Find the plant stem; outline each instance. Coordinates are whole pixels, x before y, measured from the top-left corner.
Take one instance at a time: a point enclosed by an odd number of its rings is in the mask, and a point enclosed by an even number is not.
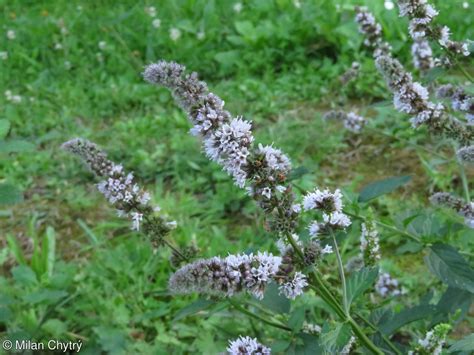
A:
[[[379,350],[375,344],[367,337],[357,323],[352,319],[348,313],[346,314],[335,298],[325,285],[323,281],[319,276],[317,272],[313,267],[310,280],[316,284],[311,286],[312,289],[319,293],[322,299],[336,312],[343,322],[348,322],[356,335],[363,345],[367,347],[372,353],[379,355],[383,355],[383,352]],[[304,254],[293,238],[290,233],[286,233],[286,238],[300,258],[304,261]]]
[[[344,270],[341,257],[335,236],[335,235],[332,229],[330,229],[330,233],[333,240],[338,266],[339,273],[342,285],[343,291],[343,301],[344,311],[346,315],[349,315],[349,309],[347,293],[347,287],[344,272]]]
[[[228,301],[235,309],[244,314],[248,316],[258,320],[264,323],[274,327],[277,328],[287,331],[292,331],[292,329],[280,323],[275,322],[264,318],[255,313],[253,313],[243,307],[237,303],[230,299],[228,299]]]
[[[371,328],[375,331],[379,333],[386,344],[393,350],[395,354],[399,355],[403,355],[402,354],[399,349],[394,346],[393,344],[382,331],[379,330],[374,324],[364,317],[358,313],[355,313],[355,315],[363,321]]]

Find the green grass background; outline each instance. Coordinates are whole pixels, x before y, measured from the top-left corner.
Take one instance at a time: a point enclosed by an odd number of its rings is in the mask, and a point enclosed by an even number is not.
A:
[[[277,340],[281,335],[226,310],[173,320],[179,310],[196,298],[165,295],[166,283],[171,271],[166,250],[153,254],[146,239],[130,231],[127,222],[119,219],[94,188],[94,178],[72,157],[59,149],[63,141],[80,136],[94,141],[108,151],[112,159],[130,169],[152,193],[155,202],[180,225],[172,236],[181,246],[194,240],[204,257],[251,250],[274,250],[274,237],[264,230],[262,214],[250,199],[232,183],[228,176],[203,156],[199,142],[187,133],[191,125],[166,90],[147,85],[140,76],[143,66],[159,59],[174,60],[199,73],[213,91],[225,100],[230,112],[253,121],[256,141],[282,148],[292,159],[294,167],[304,166],[309,172],[296,182],[303,190],[319,186],[341,187],[352,198],[365,183],[389,176],[413,175],[413,183],[373,204],[379,216],[396,220],[402,211],[425,211],[429,194],[436,189],[463,192],[455,164],[445,163],[413,145],[419,144],[451,154],[445,142],[429,138],[424,131],[413,132],[406,118],[390,108],[390,97],[367,52],[361,46],[362,39],[353,20],[352,5],[366,3],[376,15],[396,53],[411,69],[406,19],[398,19],[398,9],[386,10],[383,1],[300,1],[301,7],[288,0],[243,0],[241,13],[234,12],[232,1],[195,0],[159,1],[2,1],[0,51],[8,51],[8,59],[0,61],[0,118],[11,122],[8,139],[23,139],[35,145],[31,151],[0,155],[0,181],[10,183],[24,191],[24,201],[13,207],[2,207],[0,219],[3,270],[0,279],[0,332],[12,337],[84,339],[88,352],[135,353],[213,353],[224,350],[228,339],[245,333]],[[383,266],[399,278],[408,292],[402,303],[413,304],[427,288],[439,295],[442,286],[426,272],[421,255],[398,249],[405,242],[401,237],[382,235]],[[23,268],[13,273],[5,236],[10,235],[23,242],[26,251],[33,234],[42,239],[48,225],[55,229],[57,253],[54,277],[39,280]],[[372,126],[384,131],[388,136],[366,131],[357,136],[343,130],[336,122],[324,122],[321,115],[336,104],[335,95],[342,93],[363,114],[370,118]],[[434,1],[440,12],[439,21],[451,27],[456,39],[474,38],[474,3],[464,10],[461,1]],[[363,64],[358,80],[345,88],[338,88],[337,79],[355,59]],[[358,229],[353,227],[343,247],[346,259],[357,254]],[[455,237],[464,250],[472,250],[474,234],[466,230]],[[145,7],[154,6],[162,25],[155,29]],[[11,103],[3,93],[8,90],[23,98],[20,104]],[[462,84],[464,80],[454,68],[444,77]],[[174,42],[168,33],[172,27],[181,30],[181,37]],[[8,41],[6,31],[14,30],[17,38]],[[298,302],[309,304],[315,301],[307,295]],[[473,323],[460,325],[462,335]]]

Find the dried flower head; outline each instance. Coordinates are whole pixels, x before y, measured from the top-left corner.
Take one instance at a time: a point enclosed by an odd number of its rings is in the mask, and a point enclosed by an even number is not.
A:
[[[460,215],[465,218],[465,223],[469,228],[474,228],[474,202],[471,201],[466,203],[465,201],[448,193],[442,192],[438,192],[430,197],[430,201],[432,204],[449,208],[455,211]]]
[[[245,337],[241,336],[234,340],[229,341],[229,345],[227,351],[229,355],[267,355],[271,354],[271,349],[259,343],[256,338],[251,338],[247,336]]]

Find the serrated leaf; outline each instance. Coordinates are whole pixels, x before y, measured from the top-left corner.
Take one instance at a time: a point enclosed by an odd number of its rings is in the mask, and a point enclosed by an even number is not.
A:
[[[209,300],[200,299],[196,301],[185,307],[179,311],[176,315],[173,320],[173,322],[175,322],[186,317],[197,313],[208,308],[216,302]]]
[[[0,139],[4,139],[7,135],[10,129],[10,123],[8,120],[4,119],[0,119]]]
[[[359,197],[359,202],[366,202],[371,200],[382,195],[389,193],[402,186],[406,184],[411,180],[411,176],[402,176],[400,177],[393,177],[373,182],[369,184],[362,188]]]
[[[468,291],[449,287],[442,296],[436,306],[437,308],[437,313],[434,317],[431,322],[432,326],[442,322],[446,322],[449,321],[451,315],[455,314],[459,310],[460,312],[458,320],[462,320],[468,311],[472,302],[474,301],[474,295]]]
[[[273,311],[277,313],[288,313],[290,309],[290,303],[289,299],[279,294],[278,286],[272,282],[267,288],[265,292],[263,300],[260,301],[261,304]]]
[[[19,190],[14,186],[10,184],[0,184],[0,205],[12,205],[20,202],[23,201],[23,196],[20,190]]]
[[[320,343],[324,346],[325,350],[331,353],[336,353],[346,345],[349,340],[351,336],[351,327],[347,324],[337,323],[334,327],[330,328],[326,324],[323,328],[322,332],[320,336]]]
[[[449,352],[468,351],[474,351],[474,334],[471,334],[456,342],[449,348]]]
[[[378,275],[378,267],[370,268],[365,267],[360,270],[352,274],[347,283],[347,287],[348,305],[349,305],[373,285]]]
[[[418,320],[423,319],[432,315],[436,313],[437,308],[433,305],[418,305],[418,306],[407,308],[400,312],[396,314],[392,317],[379,324],[379,328],[384,334],[389,335],[393,333],[400,328],[405,325]]]
[[[456,249],[446,244],[437,243],[430,247],[431,251],[428,256],[425,257],[425,261],[433,274],[443,282],[455,288],[466,290],[474,294],[474,270],[457,251]]]
[[[22,140],[9,140],[5,141],[0,141],[0,153],[14,153],[29,152],[34,150],[35,149],[35,145],[29,142]]]

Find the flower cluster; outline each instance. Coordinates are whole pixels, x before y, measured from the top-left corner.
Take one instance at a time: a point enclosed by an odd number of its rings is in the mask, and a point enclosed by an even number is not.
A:
[[[401,295],[402,293],[398,280],[391,277],[389,273],[384,272],[380,274],[378,279],[375,285],[375,290],[380,296],[384,298],[388,297]]]
[[[226,352],[230,355],[267,355],[271,354],[271,349],[259,343],[256,338],[251,338],[247,336],[245,337],[241,336],[235,340],[229,341],[229,345]]]
[[[465,125],[455,118],[448,115],[445,111],[445,107],[441,104],[436,104],[429,101],[429,95],[428,90],[419,83],[413,82],[412,75],[406,71],[400,62],[390,56],[381,56],[376,59],[377,69],[382,73],[388,86],[394,95],[394,106],[398,111],[412,115],[411,122],[414,128],[426,123],[433,133],[443,133],[459,141],[463,144],[469,143],[474,137],[474,131],[473,127]]]
[[[312,210],[317,210],[322,212],[323,222],[313,221],[309,228],[310,235],[315,238],[318,234],[325,233],[330,229],[344,229],[352,223],[349,217],[342,212],[343,205],[342,200],[342,195],[339,189],[336,189],[333,193],[328,189],[323,190],[315,189],[314,191],[306,195],[303,200],[303,207],[305,211]]]
[[[409,30],[411,37],[416,41],[427,38],[427,37],[438,41],[440,45],[452,53],[467,56],[470,54],[466,43],[452,41],[450,38],[450,32],[449,28],[445,26],[440,29],[432,24],[434,18],[439,14],[437,10],[425,0],[400,0],[398,1],[400,16],[405,16],[410,19]]]
[[[340,353],[340,355],[348,355],[355,349],[356,343],[356,338],[353,336],[352,335],[348,342],[343,348]]]
[[[272,281],[278,281],[280,292],[289,298],[293,299],[303,292],[303,288],[307,286],[306,277],[299,272],[285,273],[285,277],[280,276],[284,273],[282,268],[290,266],[280,257],[264,252],[259,252],[255,254],[246,254],[230,255],[225,258],[215,257],[208,259],[202,259],[186,265],[174,273],[169,280],[169,289],[173,292],[179,294],[199,293],[212,296],[229,297],[241,292],[247,292],[254,295],[257,299],[262,299],[267,285]]]
[[[273,228],[280,233],[292,232],[295,227],[295,222],[298,215],[298,210],[294,208],[294,197],[290,187],[285,186],[291,167],[289,158],[280,151],[272,146],[265,146],[259,145],[255,149],[252,144],[254,140],[251,129],[251,122],[245,120],[240,117],[232,118],[231,114],[224,109],[224,101],[214,94],[209,92],[206,84],[199,80],[196,73],[186,74],[185,67],[173,62],[161,61],[146,67],[143,76],[148,82],[164,86],[171,90],[175,98],[186,112],[193,125],[190,133],[202,137],[205,154],[212,160],[220,164],[228,174],[232,176],[239,187],[244,187],[248,181],[247,191],[268,214],[272,214],[274,210],[278,208],[278,214],[274,214]]]
[[[118,215],[122,217],[129,217],[132,222],[132,229],[137,231],[141,229],[150,237],[152,242],[156,247],[161,245],[163,237],[176,226],[176,222],[167,222],[163,218],[155,216],[155,212],[160,211],[158,206],[153,207],[149,204],[150,198],[150,194],[141,188],[136,182],[132,173],[126,173],[121,165],[116,164],[107,158],[107,154],[100,149],[96,144],[83,139],[77,138],[64,143],[62,148],[80,157],[86,165],[95,175],[103,180],[96,185],[98,189],[117,210]]]
[[[447,335],[451,329],[451,327],[449,324],[441,323],[436,325],[432,330],[428,331],[423,339],[419,339],[417,344],[414,349],[408,352],[409,355],[439,355],[442,353],[442,349],[445,343]]]
[[[362,231],[360,239],[361,243],[360,247],[361,251],[361,255],[363,259],[366,266],[372,266],[376,264],[381,258],[380,250],[378,233],[374,222],[369,219],[366,223],[362,223]]]
[[[412,45],[411,50],[413,61],[413,65],[422,72],[425,72],[430,69],[434,67],[436,62],[433,58],[433,53],[431,47],[429,43],[426,39],[415,40]]]
[[[465,90],[459,87],[456,87],[451,84],[446,84],[439,87],[436,92],[437,97],[441,99],[450,99],[453,110],[462,112],[466,114],[466,118],[469,124],[474,125],[474,98],[465,92]]]
[[[388,43],[383,40],[382,29],[381,25],[377,23],[373,14],[368,11],[366,7],[356,7],[356,21],[359,26],[359,32],[365,36],[364,45],[374,50],[373,54],[375,58],[376,58],[382,55],[390,55],[391,47]]]
[[[474,146],[466,146],[468,147],[463,147],[458,150],[457,153],[456,153],[459,160],[464,163],[473,163],[474,161]]]
[[[305,321],[304,320],[301,331],[304,333],[309,334],[316,335],[320,334],[322,330],[321,326],[317,325],[318,324],[309,323]]]
[[[467,203],[461,199],[448,193],[440,192],[436,193],[430,197],[430,201],[432,204],[441,206],[449,208],[455,211],[460,215],[465,218],[465,224],[471,228],[474,228],[474,202],[469,202]]]
[[[358,76],[360,71],[360,63],[356,61],[355,61],[351,64],[351,68],[350,68],[340,76],[339,80],[343,86],[347,84]]]
[[[350,131],[355,133],[359,133],[365,125],[367,121],[363,117],[358,115],[354,112],[347,113],[343,111],[337,110],[339,111],[330,111],[325,114],[323,118],[326,119],[334,119],[342,121],[346,129]]]

